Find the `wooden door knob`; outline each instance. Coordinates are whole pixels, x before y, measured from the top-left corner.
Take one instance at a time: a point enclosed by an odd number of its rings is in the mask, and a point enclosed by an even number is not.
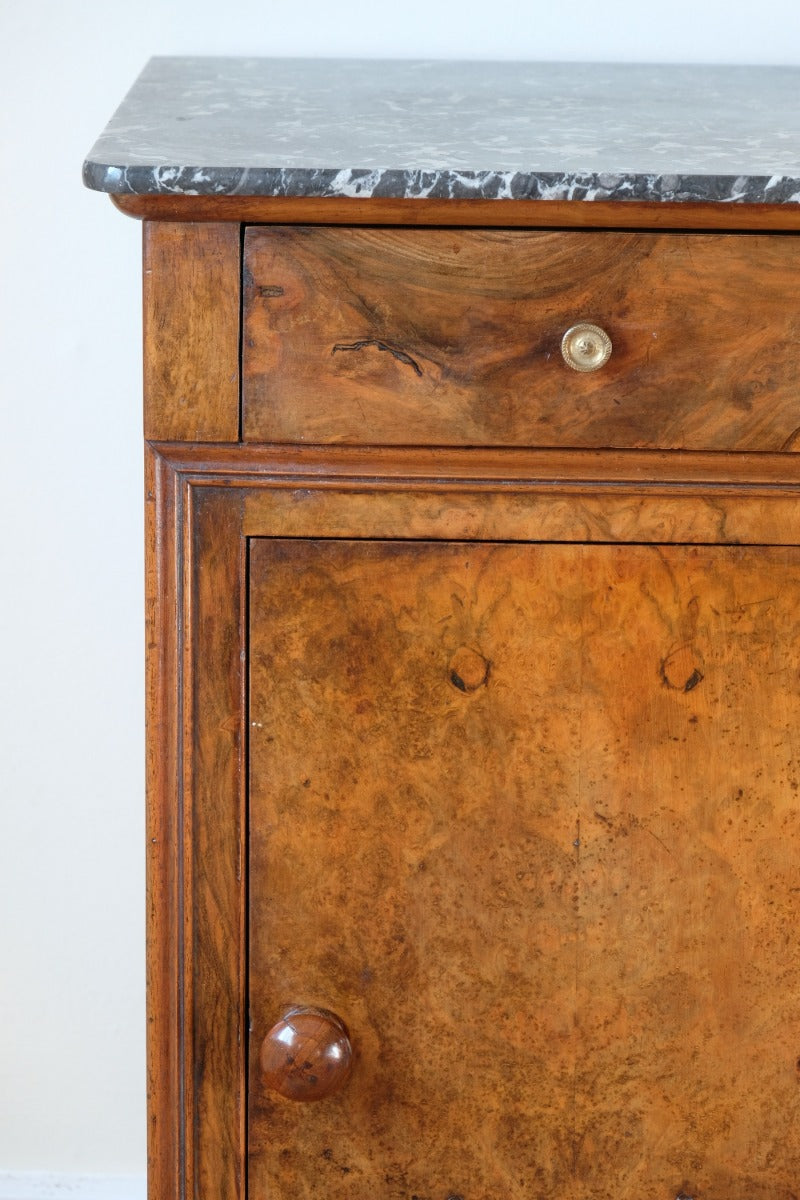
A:
[[[288,1010],[266,1035],[260,1051],[259,1063],[266,1086],[287,1099],[310,1102],[322,1099],[339,1090],[347,1080],[351,1071],[353,1052],[347,1028],[339,1017],[327,1010],[311,1007],[295,1007]]]

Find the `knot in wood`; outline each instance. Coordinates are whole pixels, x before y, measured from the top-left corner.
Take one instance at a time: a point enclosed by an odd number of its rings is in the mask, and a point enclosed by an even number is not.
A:
[[[449,676],[451,684],[459,690],[466,693],[475,691],[487,682],[491,663],[479,652],[472,648],[464,646],[458,649],[450,660],[449,669]]]
[[[660,666],[660,674],[663,682],[669,688],[687,693],[691,691],[701,683],[704,678],[699,657],[693,647],[689,645],[683,645],[674,650],[663,659]]]

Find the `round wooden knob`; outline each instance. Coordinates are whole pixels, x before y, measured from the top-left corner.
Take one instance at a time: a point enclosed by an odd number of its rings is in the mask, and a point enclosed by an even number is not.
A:
[[[567,330],[562,339],[561,348],[564,361],[573,369],[580,372],[591,372],[599,369],[607,362],[612,350],[611,340],[606,332],[598,326],[587,323],[579,323]]]
[[[353,1052],[347,1028],[338,1016],[326,1010],[312,1007],[296,1007],[289,1010],[268,1032],[261,1047],[259,1063],[267,1087],[288,1099],[305,1102],[320,1100],[339,1090],[347,1080],[351,1071]]]

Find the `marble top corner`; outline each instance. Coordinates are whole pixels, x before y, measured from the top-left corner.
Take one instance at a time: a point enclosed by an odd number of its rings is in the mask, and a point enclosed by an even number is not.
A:
[[[626,200],[689,202],[800,203],[800,67],[767,67],[266,59],[246,58],[157,58],[150,61],[84,163],[84,182],[91,188],[112,193],[244,196]]]

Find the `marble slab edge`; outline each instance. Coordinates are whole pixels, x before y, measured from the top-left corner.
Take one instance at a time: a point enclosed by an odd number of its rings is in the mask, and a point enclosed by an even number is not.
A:
[[[149,165],[118,165],[87,159],[83,169],[83,182],[91,189],[117,195],[256,196],[300,198],[471,199],[481,200],[624,201],[678,203],[800,204],[800,177],[789,176],[684,174],[511,172],[496,171],[365,169],[255,168]]]

